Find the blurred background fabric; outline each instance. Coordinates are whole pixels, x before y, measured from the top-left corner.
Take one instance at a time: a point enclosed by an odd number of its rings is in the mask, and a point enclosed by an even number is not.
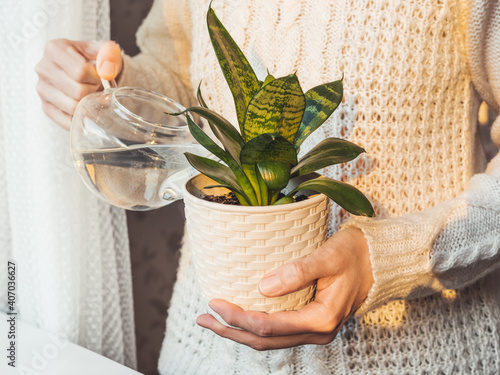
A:
[[[43,113],[40,99],[35,90],[37,79],[34,68],[42,56],[46,42],[56,38],[83,40],[109,39],[110,35],[109,0],[24,0],[20,2],[0,0],[0,43],[2,50],[0,57],[0,292],[1,307],[5,312],[7,260],[16,262],[17,292],[17,307],[23,320],[128,366],[136,367],[136,355],[129,246],[125,212],[114,208],[94,197],[82,183],[73,166],[69,145],[69,133],[51,122]]]

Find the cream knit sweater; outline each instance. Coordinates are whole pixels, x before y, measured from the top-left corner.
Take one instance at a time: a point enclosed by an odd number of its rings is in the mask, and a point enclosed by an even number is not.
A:
[[[323,138],[333,136],[346,138],[364,147],[368,152],[351,163],[324,169],[325,176],[351,181],[370,197],[379,216],[375,219],[349,219],[346,224],[361,228],[368,240],[375,282],[365,303],[330,345],[261,352],[224,340],[194,325],[197,315],[208,311],[194,280],[187,243],[182,250],[181,263],[167,323],[167,330],[159,365],[161,374],[264,374],[471,373],[500,374],[499,313],[495,298],[500,288],[488,273],[498,266],[500,255],[500,155],[486,167],[475,131],[479,96],[497,110],[500,99],[500,1],[475,0],[215,0],[212,7],[243,50],[262,80],[267,68],[277,77],[297,71],[303,90],[344,76],[344,101],[329,121],[305,142],[303,152]],[[209,0],[158,0],[137,36],[143,53],[134,59],[126,58],[122,84],[146,87],[166,94],[186,105],[194,103],[193,90],[203,78],[202,89],[209,106],[235,121],[233,102],[209,42],[205,19]],[[329,233],[334,233],[349,217],[334,205]],[[500,122],[493,126],[492,139],[500,145]]]

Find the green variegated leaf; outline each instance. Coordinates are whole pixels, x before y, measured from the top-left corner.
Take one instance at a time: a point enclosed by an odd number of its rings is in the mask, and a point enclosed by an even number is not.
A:
[[[194,123],[189,116],[187,117],[189,130],[195,139],[204,147],[213,154],[224,162],[231,169],[238,181],[238,183],[246,199],[253,205],[258,205],[258,202],[251,184],[238,163],[224,150],[219,146]]]
[[[201,173],[211,178],[215,181],[228,187],[232,190],[242,193],[237,180],[230,168],[221,164],[216,161],[201,156],[186,152],[185,155],[190,165]]]
[[[256,172],[256,166],[253,164],[247,164],[242,162],[241,166],[244,172],[251,184],[253,188],[259,205],[262,205],[262,200],[259,182],[258,179]]]
[[[243,134],[243,125],[245,113],[248,103],[254,95],[260,88],[260,84],[252,68],[244,55],[231,36],[220,21],[216,16],[212,8],[210,8],[207,14],[207,24],[212,44],[223,73],[233,96],[235,104],[238,120],[242,132]]]
[[[357,189],[353,186],[336,180],[324,177],[320,177],[320,178],[309,180],[301,184],[287,195],[292,197],[297,191],[304,190],[311,190],[323,193],[342,207],[349,212],[355,215],[373,217],[375,214],[372,206],[368,199]]]
[[[266,84],[257,92],[248,105],[243,128],[244,139],[248,141],[263,133],[276,133],[281,135],[291,143],[293,143],[300,125],[305,108],[306,103],[305,98],[295,73],[286,77],[278,78]]]
[[[188,112],[192,112],[197,114],[204,118],[208,121],[213,133],[222,144],[227,152],[239,163],[239,153],[244,142],[241,136],[235,128],[225,118],[206,107],[190,107],[182,112],[173,114],[171,115],[180,115]]]
[[[292,175],[304,175],[318,170],[331,165],[347,162],[354,159],[361,154],[365,152],[365,150],[355,144],[345,140],[337,138],[328,138],[321,142],[306,154],[292,170]]]
[[[259,170],[255,164],[255,166],[257,179],[258,180],[259,188],[261,196],[261,200],[260,200],[262,205],[268,205],[269,203],[269,192],[264,180]]]
[[[201,92],[201,82],[202,84],[201,80],[198,86],[197,93],[197,99],[200,106],[205,108],[209,108],[204,99]]]
[[[208,109],[209,109],[208,105],[206,103],[203,98],[201,91],[201,80],[197,90],[197,99],[201,107]],[[219,141],[222,137],[222,136],[220,132],[216,126],[214,125],[212,121],[208,120],[207,120],[212,131],[216,137]],[[231,154],[235,160],[238,160],[238,158],[234,156],[236,155]],[[226,151],[230,152],[227,147],[225,147]]]
[[[273,161],[262,161],[257,163],[257,167],[265,184],[270,190],[275,191],[279,191],[286,187],[289,181],[290,177],[290,165],[286,163]]]
[[[294,141],[294,145],[297,149],[307,137],[326,121],[339,105],[342,99],[343,93],[343,87],[342,80],[332,82],[317,86],[309,90],[305,93],[306,103],[306,109],[296,137]]]
[[[294,203],[294,199],[291,197],[285,196],[283,197],[274,203],[274,205],[278,205]]]
[[[253,165],[261,161],[265,161],[267,160],[284,162],[293,165],[297,165],[297,152],[293,145],[280,135],[274,134],[261,134],[247,142],[243,147],[240,154],[240,159],[242,163],[251,164]]]
[[[262,86],[266,85],[271,82],[275,80],[276,78],[268,72],[268,74],[265,80],[262,85]]]

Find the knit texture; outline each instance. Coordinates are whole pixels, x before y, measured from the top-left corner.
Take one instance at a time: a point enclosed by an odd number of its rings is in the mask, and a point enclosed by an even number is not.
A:
[[[341,137],[351,140],[368,150],[354,161],[322,170],[324,175],[353,183],[371,199],[379,216],[375,219],[353,218],[333,204],[329,230],[332,235],[341,225],[361,228],[368,240],[375,284],[355,317],[347,322],[331,345],[307,346],[277,351],[258,352],[218,337],[194,325],[195,318],[208,310],[195,279],[187,241],[182,250],[182,257],[167,322],[167,332],[159,364],[161,374],[275,374],[462,373],[499,374],[500,360],[498,328],[499,316],[494,294],[499,292],[485,275],[498,266],[500,246],[500,156],[492,161],[485,172],[482,151],[475,139],[476,116],[481,97],[496,109],[500,98],[500,4],[486,1],[325,0],[219,0],[211,4],[249,60],[261,80],[266,77],[266,68],[277,77],[296,71],[304,90],[344,76],[344,100],[332,117],[303,144],[302,153],[326,137]],[[124,84],[145,85],[152,81],[144,67],[163,74],[152,87],[168,95],[179,95],[182,84],[192,100],[193,90],[202,80],[201,88],[209,106],[237,123],[232,99],[210,44],[205,19],[209,0],[158,1],[140,33],[143,52],[136,60],[125,60]],[[174,43],[144,37],[148,34],[175,35]],[[494,123],[492,139],[500,145],[500,123]]]

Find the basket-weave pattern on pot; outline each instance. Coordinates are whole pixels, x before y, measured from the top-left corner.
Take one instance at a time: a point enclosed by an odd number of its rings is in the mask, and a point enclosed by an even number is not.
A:
[[[206,201],[193,195],[192,191],[214,183],[204,176],[198,175],[189,181],[184,196],[189,242],[199,283],[205,299],[222,298],[238,305],[246,310],[256,310],[270,312],[297,309],[305,305],[313,298],[315,285],[278,298],[265,298],[258,292],[258,283],[266,273],[284,264],[307,256],[326,240],[329,206],[329,199],[323,195],[318,195],[301,202],[277,206],[249,207],[225,205]],[[227,193],[226,189],[210,189],[209,194]]]

